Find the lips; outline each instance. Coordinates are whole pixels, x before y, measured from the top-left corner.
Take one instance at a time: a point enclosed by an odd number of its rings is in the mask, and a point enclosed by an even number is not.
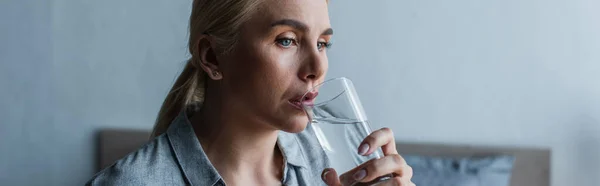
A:
[[[314,99],[317,97],[318,93],[319,92],[308,92],[303,96],[299,96],[288,101],[294,106],[299,109],[303,109],[303,105],[310,106],[314,105]]]
[[[302,104],[312,106],[314,103],[314,99],[318,96],[318,92],[309,92],[305,94],[302,99],[304,100],[301,100]]]
[[[302,102],[294,100],[290,100],[289,103],[295,108],[301,110],[303,110],[302,106]]]

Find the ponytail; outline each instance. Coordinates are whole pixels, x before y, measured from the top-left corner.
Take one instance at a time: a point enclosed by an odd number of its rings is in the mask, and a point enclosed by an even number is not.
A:
[[[230,51],[237,40],[239,29],[244,22],[250,18],[251,14],[262,0],[194,0],[190,19],[189,31],[190,37],[188,42],[191,59],[187,63],[168,94],[161,107],[151,136],[153,138],[165,132],[171,123],[180,112],[184,111],[187,107],[204,101],[205,87],[207,77],[205,73],[200,67],[200,57],[198,53],[198,44],[203,34],[208,33],[215,38],[216,48],[224,50],[222,52]]]
[[[203,102],[206,77],[204,71],[195,67],[191,58],[190,59],[177,79],[164,101],[160,110],[152,133],[151,138],[158,136],[165,132],[171,123],[179,113],[185,110],[188,105]]]

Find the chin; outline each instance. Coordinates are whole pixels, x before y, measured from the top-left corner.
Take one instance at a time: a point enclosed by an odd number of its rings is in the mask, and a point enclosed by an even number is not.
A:
[[[307,126],[308,122],[308,118],[305,116],[297,116],[291,118],[285,122],[282,122],[283,125],[279,126],[278,128],[283,131],[290,133],[298,133],[303,131]]]

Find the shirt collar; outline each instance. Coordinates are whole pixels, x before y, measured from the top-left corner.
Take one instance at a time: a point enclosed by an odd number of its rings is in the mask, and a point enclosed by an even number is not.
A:
[[[170,142],[177,160],[185,176],[192,186],[214,185],[221,181],[222,183],[222,178],[212,164],[203,150],[201,145],[197,138],[189,120],[186,111],[182,111],[174,120],[171,124],[166,133]],[[286,163],[298,167],[306,167],[304,153],[297,138],[296,134],[279,131],[277,143],[281,150]]]
[[[304,149],[300,148],[300,144],[297,138],[297,135],[292,133],[288,133],[283,131],[279,131],[278,138],[278,143],[279,147],[281,150],[284,158],[286,162],[292,165],[299,167],[305,167],[306,165],[305,163],[306,161],[303,150]]]
[[[203,150],[188,119],[186,112],[182,111],[175,119],[167,131],[167,135],[177,160],[185,176],[192,186],[202,186],[207,185],[211,186],[214,185],[222,179],[212,164]]]

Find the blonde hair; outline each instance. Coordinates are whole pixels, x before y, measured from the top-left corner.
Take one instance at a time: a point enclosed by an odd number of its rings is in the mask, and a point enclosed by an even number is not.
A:
[[[161,107],[152,133],[152,137],[158,136],[165,132],[174,118],[189,105],[200,103],[204,102],[205,82],[207,78],[205,73],[200,67],[200,57],[198,53],[198,48],[199,42],[203,35],[207,34],[214,38],[216,48],[214,51],[224,53],[231,51],[237,40],[239,30],[241,25],[250,18],[252,12],[257,6],[260,0],[194,0],[189,25],[189,50],[191,57],[187,62],[183,70],[175,82],[164,101]]]

